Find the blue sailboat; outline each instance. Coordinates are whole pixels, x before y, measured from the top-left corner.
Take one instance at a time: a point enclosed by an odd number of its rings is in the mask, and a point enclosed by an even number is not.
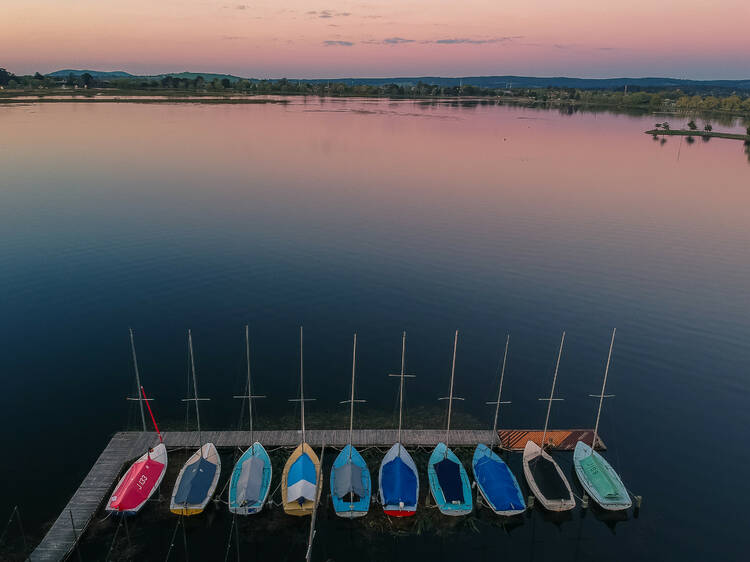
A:
[[[272,476],[272,465],[268,454],[262,444],[254,440],[253,415],[252,402],[254,398],[261,398],[265,396],[253,396],[251,383],[250,366],[249,330],[246,324],[245,329],[247,367],[247,396],[235,396],[235,398],[248,399],[248,408],[250,439],[253,443],[243,454],[236,463],[230,479],[228,508],[230,512],[242,515],[255,514],[262,510],[269,492]]]
[[[417,468],[411,456],[401,442],[404,383],[404,378],[415,376],[405,374],[405,347],[406,333],[402,332],[402,341],[401,370],[400,375],[388,375],[400,377],[399,398],[399,418],[398,437],[397,441],[385,455],[380,465],[379,472],[379,498],[385,514],[396,517],[405,517],[415,515],[419,496],[419,480]]]
[[[445,442],[438,443],[431,455],[428,464],[428,476],[431,493],[441,513],[453,516],[464,515],[470,513],[473,507],[473,501],[470,482],[465,469],[459,459],[447,445],[449,435],[452,410],[456,352],[458,332],[455,331],[449,397],[448,416]]]
[[[475,450],[472,462],[473,475],[479,490],[487,505],[496,515],[511,516],[524,513],[526,506],[522,492],[515,476],[500,456],[493,452],[491,447],[480,442]],[[501,401],[504,375],[506,365],[509,341],[508,335],[506,341],[499,386],[497,401],[487,403],[496,405],[491,444],[494,443],[498,435],[497,431],[500,405],[510,403]]]
[[[357,337],[355,332],[354,336],[351,393],[350,400],[344,402],[350,404],[349,444],[339,453],[332,466],[330,479],[331,493],[335,512],[338,516],[346,518],[355,518],[365,516],[369,509],[371,498],[371,477],[364,459],[352,444],[354,402],[363,402],[363,400],[355,400],[354,391]]]

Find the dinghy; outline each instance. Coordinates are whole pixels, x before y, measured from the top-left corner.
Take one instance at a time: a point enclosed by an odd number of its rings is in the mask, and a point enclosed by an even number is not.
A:
[[[511,516],[524,513],[526,506],[524,498],[516,478],[505,462],[485,444],[479,444],[475,450],[472,465],[474,476],[478,488],[486,504],[496,515]]]
[[[447,446],[450,430],[452,409],[455,367],[458,332],[456,330],[454,339],[453,354],[448,402],[448,411],[445,443],[438,443],[432,453],[428,463],[428,476],[431,493],[441,513],[455,516],[469,514],[472,509],[473,501],[470,482],[465,469],[459,459]]]
[[[524,512],[526,507],[523,495],[515,476],[500,456],[493,452],[491,447],[481,443],[475,449],[472,464],[472,469],[477,486],[487,506],[496,514],[506,516],[513,516]],[[507,336],[504,353],[497,400],[486,404],[496,405],[492,434],[492,444],[499,438],[497,432],[500,404],[510,403],[501,401],[503,383],[509,343],[509,336]]]
[[[550,511],[562,512],[575,508],[575,502],[570,485],[559,466],[550,455],[530,439],[526,444],[523,455],[523,467],[527,482],[532,492],[543,507]],[[555,369],[550,397],[542,400],[548,400],[548,406],[542,441],[543,446],[545,443],[552,402],[559,399],[554,399],[554,392],[565,335],[563,332]]]
[[[354,404],[364,400],[355,400],[354,393],[357,337],[354,333],[351,393],[350,400],[344,402],[350,404],[350,416],[349,441],[347,445],[339,454],[335,460],[331,470],[330,484],[334,510],[338,516],[346,518],[354,518],[361,517],[367,514],[371,499],[371,480],[369,471],[363,458],[352,444]]]
[[[614,511],[625,510],[631,507],[632,502],[628,492],[617,473],[605,459],[593,449],[597,441],[598,429],[603,399],[612,395],[605,395],[606,384],[616,330],[613,331],[601,392],[599,396],[599,404],[593,437],[591,446],[580,441],[576,445],[573,459],[576,475],[589,496],[599,505],[606,510]]]
[[[405,374],[405,345],[406,333],[402,332],[401,375],[388,375],[400,377],[399,396],[399,411],[398,440],[385,455],[379,467],[379,498],[385,514],[397,517],[413,516],[416,512],[419,493],[419,480],[417,468],[411,456],[401,443],[404,385],[404,378],[415,376]]]
[[[189,516],[199,514],[203,511],[214,493],[219,479],[221,466],[220,458],[213,443],[205,443],[186,461],[175,482],[170,504],[170,511],[178,515]],[[199,442],[202,442],[199,409],[199,401],[197,387],[191,331],[189,329],[188,338],[194,397],[184,401],[195,401]]]
[[[283,470],[281,483],[282,503],[285,513],[295,516],[301,516],[312,515],[315,506],[320,496],[321,488],[320,484],[321,472],[320,461],[315,453],[305,440],[305,423],[303,365],[303,334],[302,327],[300,327],[300,398],[292,401],[299,401],[301,405],[301,424],[302,442],[289,457]]]
[[[139,386],[139,399],[141,411],[143,415],[143,402],[145,401],[160,442],[156,447],[151,448],[134,462],[119,481],[107,503],[105,511],[128,515],[132,515],[138,512],[144,505],[161,483],[167,468],[167,452],[143,387]],[[130,333],[132,350],[136,373],[136,382],[140,385],[132,331]],[[143,419],[145,432],[145,417]]]
[[[419,489],[419,481],[417,468],[411,456],[399,441],[398,443],[394,444],[384,457],[379,470],[379,477],[380,487],[379,491],[380,501],[386,515],[398,517],[412,516],[416,513]]]
[[[265,448],[258,442],[254,440],[253,415],[253,398],[264,398],[264,396],[252,396],[250,361],[249,329],[246,324],[245,329],[246,357],[247,361],[247,396],[235,396],[235,398],[248,399],[248,408],[250,439],[253,444],[244,452],[235,465],[230,479],[228,508],[231,513],[246,515],[257,513],[262,510],[269,492],[272,476],[272,464]]]

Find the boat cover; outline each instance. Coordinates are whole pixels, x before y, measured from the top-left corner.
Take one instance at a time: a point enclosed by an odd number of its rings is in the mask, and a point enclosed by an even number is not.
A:
[[[345,464],[334,469],[334,492],[337,497],[342,498],[349,496],[348,501],[352,503],[357,501],[362,497],[367,495],[367,490],[363,483],[362,473],[362,469],[350,461]]]
[[[135,509],[145,501],[150,496],[164,469],[164,464],[149,458],[145,460],[134,463],[128,471],[126,476],[110,498],[109,509],[120,511],[127,511]]]
[[[547,499],[554,500],[566,500],[570,498],[570,493],[564,481],[558,472],[554,463],[540,455],[529,461],[529,469],[540,491]]]
[[[292,465],[289,470],[287,477],[287,483],[288,487],[287,496],[289,502],[297,501],[302,503],[306,500],[315,501],[316,497],[316,488],[317,476],[315,466],[309,456],[303,453]]]
[[[206,499],[208,495],[218,466],[202,456],[198,461],[186,467],[173,500],[175,505],[191,505],[202,504]]]
[[[416,496],[417,484],[417,477],[413,471],[399,456],[382,466],[381,488],[383,495],[384,501],[386,505],[397,505],[402,502],[406,505],[415,505],[417,500]]]
[[[592,485],[604,498],[611,499],[616,499],[622,497],[619,491],[619,487],[608,474],[608,471],[594,455],[590,455],[580,460],[581,468]]]
[[[460,473],[460,468],[458,464],[452,460],[447,458],[435,464],[434,468],[445,499],[446,503],[464,503],[463,484]]]
[[[261,499],[261,489],[263,481],[263,472],[265,465],[264,460],[256,456],[252,456],[246,460],[242,464],[240,475],[237,481],[236,492],[236,503],[241,506],[254,504]]]
[[[474,474],[486,496],[496,509],[506,511],[511,510],[524,509],[525,505],[519,501],[519,492],[514,478],[505,464],[500,463],[488,456],[484,456],[474,464]]]

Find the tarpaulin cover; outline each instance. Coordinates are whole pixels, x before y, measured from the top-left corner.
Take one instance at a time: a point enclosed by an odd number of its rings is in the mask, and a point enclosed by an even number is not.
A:
[[[459,465],[455,462],[447,458],[435,464],[434,468],[445,499],[447,503],[452,503],[456,502],[460,503],[464,503],[463,486],[461,478]]]
[[[110,500],[109,508],[114,510],[125,511],[133,510],[141,504],[148,498],[164,469],[164,464],[158,462],[150,459],[134,463],[128,471],[120,486],[116,489]]]
[[[354,496],[349,499],[352,503],[356,501],[367,494],[367,490],[363,484],[362,477],[362,468],[348,461],[347,463],[334,469],[334,492],[337,497],[342,498],[350,494]]]
[[[261,499],[261,488],[263,481],[263,472],[265,464],[262,459],[255,456],[251,456],[241,464],[241,472],[236,484],[236,501],[239,506],[251,505]]]
[[[519,491],[512,475],[506,465],[486,456],[477,461],[474,466],[474,474],[486,496],[496,510],[506,511],[525,508],[524,504],[519,501]]]
[[[381,487],[386,505],[397,505],[402,502],[406,505],[416,505],[417,478],[412,470],[399,456],[382,467],[382,474]]]
[[[185,469],[177,491],[174,497],[174,503],[178,505],[191,505],[202,504],[208,495],[217,469],[217,465],[202,457],[198,461]]]
[[[306,499],[314,502],[316,498],[316,484],[317,478],[315,466],[307,454],[303,453],[292,465],[289,470],[287,477],[288,493],[288,501],[298,501]]]
[[[528,462],[529,467],[535,481],[540,491],[548,499],[553,500],[570,499],[570,494],[565,483],[559,474],[554,464],[540,455]]]
[[[581,467],[592,486],[604,497],[608,499],[616,499],[620,497],[626,498],[624,494],[620,494],[619,490],[620,486],[610,477],[606,468],[593,454],[580,460]]]

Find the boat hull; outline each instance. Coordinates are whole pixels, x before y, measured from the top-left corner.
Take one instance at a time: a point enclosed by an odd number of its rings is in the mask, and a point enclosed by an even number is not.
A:
[[[569,511],[575,507],[575,502],[570,484],[564,475],[560,467],[549,454],[542,450],[537,444],[529,440],[526,444],[523,455],[523,461],[524,473],[529,487],[534,495],[543,507],[549,511],[558,512]],[[555,471],[559,480],[559,485],[566,490],[562,497],[547,497],[540,487],[540,482],[538,482],[531,464],[537,462],[546,462],[551,463],[548,468]]]
[[[255,442],[250,448],[248,448],[238,460],[234,468],[230,479],[228,508],[231,513],[242,515],[250,515],[260,512],[263,508],[269,493],[272,476],[272,464],[267,452],[259,442]],[[263,463],[262,478],[260,488],[259,498],[255,501],[249,503],[242,501],[238,501],[238,497],[242,495],[240,490],[244,463],[254,458],[259,460]]]
[[[317,456],[311,447],[306,443],[301,443],[293,452],[287,461],[283,470],[281,485],[283,510],[286,514],[294,516],[304,516],[311,515],[315,507],[315,503],[319,500],[322,487],[320,486],[321,471],[320,462]],[[311,460],[315,470],[316,501],[314,501],[307,499],[301,503],[292,498],[289,502],[288,491],[289,471],[294,463],[305,453]]]
[[[419,494],[419,478],[417,469],[413,459],[403,445],[396,442],[386,454],[381,462],[379,469],[379,498],[385,514],[394,517],[407,517],[414,516],[416,513]],[[407,501],[393,502],[387,502],[384,490],[384,486],[390,486],[389,478],[390,478],[388,470],[386,468],[384,480],[384,469],[392,462],[399,458],[403,466],[413,477],[413,483],[409,484],[405,487],[405,492],[411,499]]]
[[[581,484],[591,498],[603,509],[611,511],[622,511],[630,508],[632,504],[630,496],[616,471],[611,466],[602,456],[588,445],[580,441],[575,446],[573,461],[576,474]]]
[[[444,515],[459,516],[471,513],[473,506],[473,501],[470,482],[467,472],[458,458],[444,443],[439,443],[433,451],[428,463],[428,476],[431,494],[438,508]],[[456,492],[455,497],[461,496],[461,499],[452,499],[445,495],[450,493],[445,490],[440,479],[440,463],[446,461],[457,464],[457,473],[450,478],[459,480],[455,483],[456,491],[460,489],[460,493]]]
[[[125,515],[133,515],[137,513],[160,485],[167,468],[167,453],[165,445],[161,443],[137,459],[119,481],[105,508],[107,512],[117,513]]]
[[[221,470],[221,460],[213,443],[206,443],[191,456],[182,468],[176,480],[170,504],[170,511],[175,514],[185,516],[190,516],[202,513],[215,492]],[[209,465],[213,465],[213,473],[210,478],[203,479],[201,474],[195,478],[195,484],[188,485],[187,479],[193,477],[196,463],[204,468],[198,468],[198,473],[208,474]],[[187,492],[190,497],[184,501],[178,496],[184,492],[183,488],[187,488]]]
[[[517,480],[515,476],[503,460],[487,446],[482,443],[476,447],[472,462],[472,468],[477,487],[485,503],[495,514],[503,516],[512,516],[524,513],[526,508],[524,497]],[[481,464],[488,461],[498,464],[492,466],[493,471],[485,475]],[[485,478],[493,478],[498,482],[485,482]],[[493,489],[492,484],[501,485]]]
[[[371,500],[371,480],[370,473],[364,460],[357,449],[348,444],[339,454],[333,464],[330,477],[330,484],[332,501],[335,513],[340,517],[352,519],[362,517],[368,513]],[[337,496],[336,491],[336,469],[343,467],[350,462],[361,471],[361,481],[365,493],[361,495],[359,500],[354,502],[349,502]]]

